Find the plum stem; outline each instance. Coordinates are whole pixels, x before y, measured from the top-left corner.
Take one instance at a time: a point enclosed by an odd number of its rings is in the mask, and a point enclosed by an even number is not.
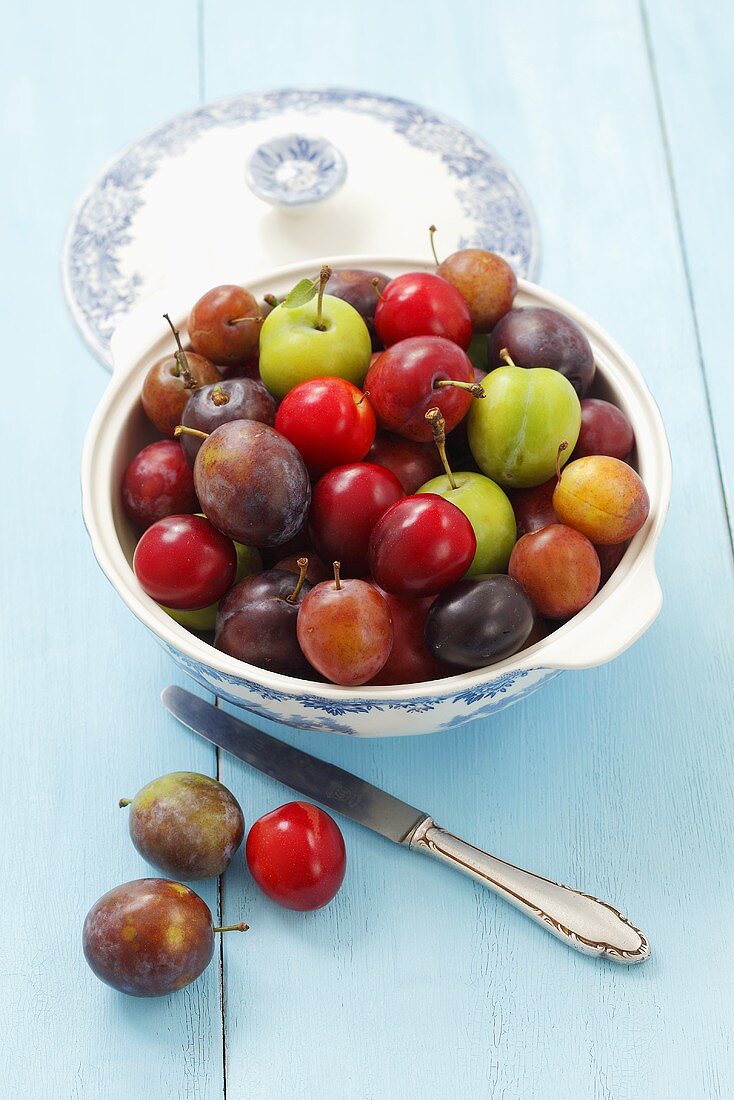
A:
[[[181,434],[191,435],[198,438],[205,439],[209,438],[210,433],[206,433],[199,430],[182,425],[177,425],[174,429],[174,437],[178,438]]]
[[[211,392],[211,398],[214,405],[220,407],[229,403],[231,397],[222,388],[220,384],[217,384]]]
[[[215,927],[212,929],[214,933],[221,933],[231,931],[238,931],[245,932],[249,929],[249,925],[244,922],[241,923]]]
[[[568,441],[564,440],[558,446],[556,458],[556,475],[557,481],[560,481],[562,473],[561,468],[561,455],[568,447]]]
[[[429,228],[430,245],[435,263],[436,267],[440,267],[440,262],[438,258],[435,243],[435,235],[437,231],[436,226],[432,224]]]
[[[340,570],[341,566],[339,561],[334,561],[333,564],[335,587],[336,590],[341,590],[342,587],[340,579]]]
[[[371,280],[371,284],[377,296],[381,301],[385,301],[384,297],[380,290],[380,279],[377,275]]]
[[[508,348],[504,348],[500,350],[499,355],[506,365],[510,366],[515,367],[516,365],[509,353]]]
[[[167,312],[163,316],[168,323],[174,336],[177,345],[177,349],[174,355],[178,371],[174,373],[183,377],[184,385],[186,389],[196,389],[197,383],[191,371],[186,354],[181,343],[179,331],[175,327]]]
[[[124,808],[128,806],[132,803],[132,800],[127,798],[121,798],[118,804],[120,808]]]
[[[302,557],[297,560],[297,564],[299,568],[299,575],[293,592],[286,598],[288,602],[292,604],[296,602],[305,581],[308,567],[308,557]]]
[[[449,464],[446,452],[445,443],[446,436],[445,431],[445,420],[438,407],[432,407],[425,414],[425,419],[429,421],[431,425],[433,433],[433,438],[439,453],[444,469],[452,490],[458,489],[458,485]]]
[[[435,386],[448,386],[463,389],[469,392],[473,398],[484,399],[486,395],[484,390],[480,383],[475,382],[473,383],[449,379],[444,379],[435,381]]]
[[[321,331],[325,331],[326,327],[322,320],[322,312],[323,298],[326,285],[333,272],[329,265],[324,265],[321,269],[319,277],[319,284],[317,302],[317,308],[315,328]]]
[[[248,316],[232,319],[226,322],[230,326],[237,325],[248,322],[261,324],[265,319],[260,315],[256,316]]]

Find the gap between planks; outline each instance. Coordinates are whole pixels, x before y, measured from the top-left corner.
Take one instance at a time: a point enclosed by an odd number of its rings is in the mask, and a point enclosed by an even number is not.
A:
[[[687,295],[690,307],[695,341],[707,412],[711,431],[720,489],[728,531],[730,546],[734,555],[734,519],[729,510],[716,424],[709,387],[692,278],[669,138],[662,93],[656,65],[652,33],[645,0],[639,0],[639,6],[643,37],[650,71],[652,89],[657,115],[678,239],[682,262]]]

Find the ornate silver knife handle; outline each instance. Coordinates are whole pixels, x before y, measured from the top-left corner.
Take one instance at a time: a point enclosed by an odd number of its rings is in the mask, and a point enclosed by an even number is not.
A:
[[[421,821],[406,842],[412,850],[422,851],[464,872],[521,910],[569,946],[583,953],[607,958],[622,964],[632,964],[644,961],[651,954],[647,938],[611,905],[592,896],[519,868],[481,850],[435,825],[431,817]]]

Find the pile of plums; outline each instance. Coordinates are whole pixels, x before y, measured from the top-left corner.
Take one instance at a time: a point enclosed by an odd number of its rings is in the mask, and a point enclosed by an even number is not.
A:
[[[596,366],[589,340],[571,319],[553,308],[514,307],[517,279],[504,258],[470,247],[447,257],[434,273],[414,272],[390,280],[376,271],[322,269],[318,278],[301,280],[284,299],[259,302],[241,286],[218,286],[195,303],[187,323],[190,347],[184,348],[175,329],[171,353],[150,368],[142,390],[143,410],[164,439],[143,448],[126,469],[121,494],[128,517],[142,530],[133,568],[143,589],[181,624],[210,638],[220,651],[273,672],[350,686],[414,683],[490,665],[533,643],[586,606],[620,561],[628,541],[646,521],[650,500],[630,461],[636,440],[624,411],[590,393]]]
[[[176,771],[146,784],[133,799],[120,799],[120,807],[130,807],[129,830],[134,847],[154,867],[173,878],[144,878],[119,885],[100,898],[88,912],[83,929],[83,950],[90,967],[99,978],[119,991],[136,996],[162,996],[183,988],[196,979],[210,963],[214,948],[214,933],[249,929],[246,923],[214,927],[211,911],[201,897],[179,880],[196,881],[223,875],[242,842],[246,826],[240,804],[226,787],[208,775]],[[346,871],[346,854],[342,833],[330,815],[313,804],[298,801],[285,804],[259,818],[249,830],[245,847],[246,863],[255,882],[265,895],[283,907],[306,912],[323,907],[337,895]]]

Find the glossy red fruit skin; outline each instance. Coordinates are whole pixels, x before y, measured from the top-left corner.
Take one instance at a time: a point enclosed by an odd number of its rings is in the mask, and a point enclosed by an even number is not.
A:
[[[313,487],[310,517],[310,534],[319,557],[325,563],[340,561],[343,575],[361,575],[367,571],[369,541],[374,525],[387,509],[404,496],[402,487],[396,476],[385,468],[369,463],[356,463],[331,469]]]
[[[286,394],[278,409],[274,427],[293,444],[301,455],[312,477],[318,477],[333,467],[361,461],[370,449],[376,433],[376,418],[368,397],[352,383],[341,378],[329,377],[309,380],[296,386]]]
[[[342,834],[335,821],[324,811],[308,802],[296,801],[284,805],[259,818],[251,828],[246,841],[246,861],[254,880],[266,896],[284,908],[300,911],[315,910],[327,905],[336,895],[342,884],[346,869],[346,851]]]
[[[124,474],[122,484],[122,503],[128,517],[138,526],[145,527],[169,515],[198,511],[198,501],[195,492],[192,473],[182,448],[177,440],[160,440],[145,447],[131,460]]]
[[[455,674],[455,670],[442,663],[432,655],[425,644],[424,631],[426,616],[435,596],[417,599],[396,596],[377,587],[387,602],[393,626],[393,644],[390,655],[380,672],[369,681],[369,686],[385,686],[407,684],[431,681]]]
[[[244,288],[236,285],[226,284],[211,289],[196,302],[190,313],[187,326],[190,341],[194,351],[218,365],[226,367],[243,363],[257,351],[261,324],[256,319],[261,316],[260,307],[254,297]],[[230,322],[249,316],[254,319],[237,325]]]
[[[556,523],[525,535],[516,544],[510,557],[507,574],[522,585],[539,614],[547,619],[562,620],[572,617],[589,603],[599,588],[601,569],[598,555],[592,543],[581,533],[560,523]]]
[[[391,280],[382,293],[375,310],[375,328],[380,339],[386,348],[406,338],[429,335],[443,337],[466,349],[472,338],[472,321],[469,307],[459,291],[451,284],[437,275],[429,273],[408,273]]]
[[[387,510],[374,527],[369,543],[369,564],[372,575],[378,586],[395,595],[411,597],[422,597],[437,594],[464,576],[476,552],[476,539],[471,523],[460,509],[442,497],[428,493],[406,497]]]
[[[588,398],[581,401],[581,428],[573,455],[573,459],[595,455],[602,455],[616,458],[624,461],[628,459],[635,442],[633,429],[629,421],[621,409],[609,402],[595,398]]]
[[[236,575],[237,558],[233,542],[222,534],[205,518],[194,515],[173,515],[161,519],[146,530],[137,545],[133,561],[133,567],[139,584],[150,597],[167,607],[190,610],[203,608],[217,601],[232,584]]]
[[[360,579],[341,579],[338,586],[333,579],[315,586],[304,599],[298,614],[297,635],[301,649],[312,666],[328,680],[342,686],[358,686],[367,682],[379,672],[389,656],[393,642],[393,630],[388,606],[381,592],[373,585]]]
[[[97,977],[120,992],[139,997],[163,996],[182,988],[196,979],[210,963],[213,954],[214,940],[211,911],[196,893],[180,883],[160,878],[145,878],[115,887],[97,901],[88,912],[83,927],[83,949],[86,960]],[[169,940],[168,934],[173,925],[180,930],[175,940]]]
[[[437,449],[433,443],[418,443],[390,433],[379,431],[366,457],[365,461],[384,467],[394,473],[400,482],[406,494],[412,494],[425,483],[444,472]]]
[[[559,522],[553,506],[553,495],[558,480],[554,477],[546,482],[534,487],[526,489],[516,489],[508,492],[515,516],[519,538],[526,534]]]
[[[369,369],[364,383],[380,427],[417,442],[429,442],[433,438],[431,425],[425,418],[425,413],[434,406],[439,408],[446,422],[446,431],[450,432],[466,414],[474,398],[463,388],[436,385],[439,381],[450,380],[474,383],[474,368],[466,353],[454,343],[442,337],[430,336],[405,339],[382,352]]]

